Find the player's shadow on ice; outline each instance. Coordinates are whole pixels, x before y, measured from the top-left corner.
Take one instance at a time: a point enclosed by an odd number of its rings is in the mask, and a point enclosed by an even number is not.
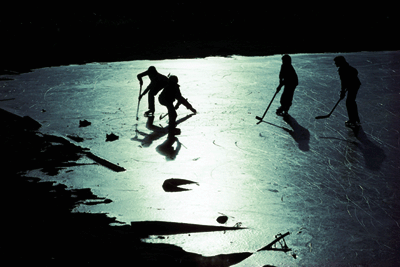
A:
[[[298,144],[300,150],[305,151],[309,151],[310,134],[309,130],[300,125],[292,116],[288,115],[284,117],[284,121],[290,125],[292,129],[289,133]]]
[[[319,137],[325,139],[334,139],[346,142],[353,145],[355,149],[359,150],[362,154],[364,158],[366,168],[371,170],[376,171],[380,170],[382,164],[386,157],[384,150],[379,147],[369,140],[366,134],[363,130],[361,126],[360,127],[352,128],[354,135],[360,142],[348,140],[340,138],[332,137]]]
[[[361,151],[364,157],[366,166],[368,169],[375,170],[375,171],[380,170],[382,164],[386,157],[384,150],[379,147],[371,141],[368,138],[366,134],[363,130],[361,126],[352,129],[356,138],[361,142],[361,144],[357,144],[357,146]]]
[[[168,134],[168,126],[164,128],[163,127],[154,125],[154,117],[149,117],[146,124],[146,128],[152,131],[151,133],[147,133],[140,131],[136,129],[136,133],[135,137],[131,138],[132,141],[136,141],[141,142],[141,147],[150,147],[154,141],[159,139]],[[179,142],[178,138],[174,137],[175,138],[168,138],[163,144],[159,145],[156,149],[158,153],[165,156],[167,160],[174,160],[178,154],[181,147],[181,143]],[[178,125],[193,116],[195,114],[190,114],[176,121],[177,126]],[[173,145],[176,141],[177,145],[175,149]],[[142,138],[138,137],[142,135]]]
[[[164,128],[159,126],[153,125],[154,119],[154,117],[148,117],[147,123],[146,124],[146,128],[152,131],[151,133],[147,133],[140,131],[136,129],[136,133],[135,137],[131,138],[132,141],[136,141],[141,142],[141,146],[144,147],[149,147],[155,141],[168,134],[168,127]],[[142,135],[142,138],[138,137]]]
[[[309,130],[300,125],[291,115],[288,115],[284,117],[284,121],[288,124],[289,124],[292,129],[292,130],[285,127],[282,127],[269,122],[263,121],[264,122],[273,126],[280,128],[289,133],[292,137],[297,143],[299,147],[300,150],[305,151],[309,151],[310,134]]]
[[[181,148],[182,144],[180,143],[178,138],[174,137],[175,138],[169,138],[164,142],[161,145],[157,146],[156,150],[157,152],[165,157],[167,161],[174,160],[177,156]],[[176,142],[176,146],[174,149],[174,145]]]

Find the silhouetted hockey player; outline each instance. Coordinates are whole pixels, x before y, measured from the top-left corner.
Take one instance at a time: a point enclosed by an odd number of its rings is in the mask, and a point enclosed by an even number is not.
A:
[[[144,116],[154,116],[155,109],[154,100],[155,95],[166,86],[168,82],[168,78],[165,76],[157,72],[156,68],[154,66],[150,66],[148,70],[144,72],[137,75],[137,77],[141,86],[143,85],[143,81],[141,77],[148,76],[150,80],[150,83],[143,93],[139,96],[139,101],[147,92],[148,94],[148,106],[149,110],[145,112]]]
[[[288,55],[284,55],[282,58],[282,63],[280,72],[279,76],[280,84],[277,89],[278,93],[284,85],[284,89],[280,100],[281,106],[277,109],[276,114],[280,116],[286,116],[292,104],[293,97],[295,89],[298,84],[298,77],[291,63],[291,57]]]
[[[345,126],[352,127],[359,126],[360,122],[356,100],[356,97],[361,84],[361,83],[358,77],[358,71],[353,67],[348,64],[343,56],[338,56],[334,58],[335,65],[338,67],[338,71],[340,78],[341,82],[341,86],[340,99],[344,99],[347,91],[348,93],[346,101],[346,104],[349,120],[345,122]]]
[[[170,138],[176,135],[180,134],[180,130],[176,126],[176,122],[177,114],[175,108],[173,104],[176,99],[178,102],[176,106],[177,109],[181,103],[188,109],[195,113],[197,112],[187,100],[182,97],[180,90],[178,82],[178,78],[173,75],[169,77],[169,81],[167,85],[164,89],[159,96],[159,103],[167,107],[168,111],[169,121],[169,133],[168,137]]]

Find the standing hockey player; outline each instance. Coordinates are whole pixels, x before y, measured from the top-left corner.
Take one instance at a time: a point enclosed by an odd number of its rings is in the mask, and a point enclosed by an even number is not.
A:
[[[282,57],[282,63],[280,72],[279,77],[280,83],[277,89],[278,93],[284,85],[284,89],[280,100],[281,106],[277,109],[276,114],[280,116],[284,116],[288,115],[288,112],[292,104],[293,97],[295,89],[298,84],[298,77],[291,63],[291,57],[287,54]]]
[[[348,127],[355,127],[360,125],[360,122],[356,100],[357,93],[361,85],[361,83],[358,77],[358,71],[353,67],[349,65],[343,56],[338,56],[334,58],[335,65],[338,67],[338,71],[340,78],[341,82],[341,86],[340,99],[344,99],[346,95],[346,92],[348,92],[346,102],[346,104],[349,120],[344,123]]]
[[[176,128],[176,122],[177,114],[175,108],[173,104],[176,99],[178,101],[177,108],[181,103],[188,109],[195,113],[197,112],[187,100],[182,97],[180,90],[180,86],[178,83],[178,78],[173,75],[169,77],[169,81],[167,85],[164,89],[159,96],[159,103],[167,107],[168,111],[169,121],[169,132],[168,137],[171,138],[176,135],[180,134],[180,129]]]
[[[147,92],[148,94],[148,106],[149,110],[144,113],[145,117],[154,116],[155,108],[154,99],[158,92],[164,88],[167,84],[169,79],[165,76],[157,72],[156,68],[154,66],[150,66],[147,71],[144,72],[137,75],[140,85],[142,87],[143,83],[142,77],[147,76],[148,76],[150,80],[150,84],[148,86],[144,91],[139,97],[139,101]]]

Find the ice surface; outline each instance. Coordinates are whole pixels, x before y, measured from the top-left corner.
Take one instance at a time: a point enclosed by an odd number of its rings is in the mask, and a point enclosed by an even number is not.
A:
[[[32,174],[47,180],[54,180],[75,188],[91,188],[96,195],[110,199],[112,203],[101,205],[81,205],[75,210],[80,212],[107,213],[123,222],[160,221],[191,223],[218,226],[217,217],[227,216],[226,226],[240,225],[248,229],[236,231],[170,235],[164,239],[152,238],[145,241],[176,244],[186,250],[207,256],[250,251],[255,254],[235,266],[296,265],[302,266],[332,264],[399,263],[399,183],[400,153],[399,149],[400,111],[400,52],[360,52],[344,54],[348,62],[358,70],[362,85],[357,99],[362,126],[357,132],[343,126],[348,114],[343,100],[329,119],[315,120],[315,116],[328,114],[339,98],[340,84],[333,58],[338,54],[292,54],[293,65],[299,77],[299,85],[296,89],[289,119],[285,121],[274,113],[279,104],[279,93],[261,124],[257,125],[255,116],[262,116],[276,89],[281,62],[280,55],[264,57],[242,57],[120,62],[65,66],[39,69],[0,82],[0,101],[0,107],[21,115],[28,115],[42,124],[42,132],[66,136],[73,135],[85,139],[79,145],[90,149],[93,153],[125,168],[126,172],[117,173],[103,167],[90,165],[69,168],[50,178],[37,169]],[[136,116],[139,85],[135,75],[154,65],[160,73],[178,75],[182,93],[199,113],[193,116],[183,105],[178,111],[182,133],[172,147],[165,146],[168,116],[160,121],[159,116],[166,113],[166,108],[156,103],[154,126],[150,128],[142,114],[147,110],[147,95],[141,102],[138,122]],[[285,239],[292,252],[256,251],[274,240],[274,234],[292,232]],[[163,184],[169,179],[181,179],[191,181],[178,187],[188,190],[163,190]],[[120,138],[115,141],[106,143],[106,135],[113,133]],[[91,121],[91,126],[79,127],[79,120]]]

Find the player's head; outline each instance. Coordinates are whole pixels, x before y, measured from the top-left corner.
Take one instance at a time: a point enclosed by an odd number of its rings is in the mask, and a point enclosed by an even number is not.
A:
[[[174,85],[177,84],[178,84],[178,77],[174,75],[171,75],[169,78],[169,82]]]
[[[158,73],[157,72],[157,71],[155,67],[154,66],[150,66],[148,69],[148,72],[152,74]]]
[[[334,58],[335,65],[338,67],[342,66],[347,63],[344,57],[342,56],[338,56]]]
[[[285,64],[291,64],[292,60],[291,62],[291,57],[289,55],[285,54],[286,55],[282,56],[282,63]]]

